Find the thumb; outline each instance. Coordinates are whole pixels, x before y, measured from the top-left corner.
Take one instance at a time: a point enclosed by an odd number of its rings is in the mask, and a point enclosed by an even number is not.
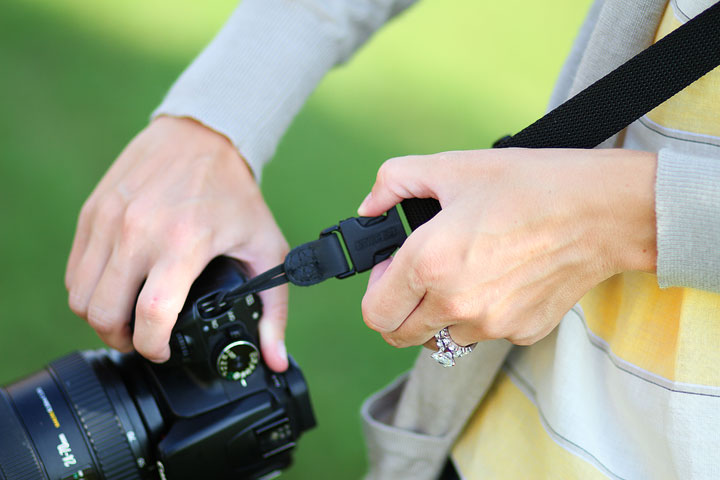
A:
[[[390,159],[383,163],[378,171],[377,177],[371,191],[362,203],[358,209],[358,214],[362,216],[377,216],[382,214],[404,199],[411,198],[435,198],[440,200],[433,181],[438,172],[433,172],[433,167],[436,163],[433,160],[434,155],[426,156],[409,156]]]

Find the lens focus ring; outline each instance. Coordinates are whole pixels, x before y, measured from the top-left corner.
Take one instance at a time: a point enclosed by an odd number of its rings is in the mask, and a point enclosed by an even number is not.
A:
[[[26,432],[10,402],[4,390],[0,388],[0,478],[6,478],[10,480],[46,480],[47,478],[42,469],[40,461],[33,447],[33,443]]]
[[[91,366],[82,355],[75,353],[53,362],[50,366],[57,376],[58,381],[66,391],[91,444],[104,475],[109,480],[136,480],[141,478],[124,431],[108,397]]]

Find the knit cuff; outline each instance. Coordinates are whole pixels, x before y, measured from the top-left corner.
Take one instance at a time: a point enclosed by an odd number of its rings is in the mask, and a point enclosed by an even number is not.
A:
[[[657,274],[660,287],[685,286],[720,293],[720,160],[685,154],[668,149],[659,151],[656,187],[657,242],[658,251]]]
[[[363,404],[361,412],[368,453],[369,467],[365,480],[379,480],[391,478],[411,478],[420,480],[437,478],[441,468],[446,462],[453,439],[453,435],[433,436],[398,428],[392,424],[395,411],[407,379],[405,374],[387,387],[369,398]]]

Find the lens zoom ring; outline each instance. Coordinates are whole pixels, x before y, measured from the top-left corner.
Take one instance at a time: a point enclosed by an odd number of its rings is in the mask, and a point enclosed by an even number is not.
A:
[[[51,363],[51,367],[56,373],[66,391],[85,430],[106,479],[111,480],[133,480],[141,478],[131,450],[126,438],[126,434],[105,391],[88,361],[77,352]]]
[[[34,450],[32,441],[22,425],[5,392],[0,389],[0,478],[7,478],[7,480],[46,480],[47,478],[41,467],[41,463]]]

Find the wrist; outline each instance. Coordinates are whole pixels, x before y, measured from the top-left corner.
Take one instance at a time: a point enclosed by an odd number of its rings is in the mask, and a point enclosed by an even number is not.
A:
[[[609,150],[605,160],[599,165],[603,170],[600,176],[600,185],[605,199],[604,212],[606,229],[602,248],[608,253],[614,273],[629,271],[641,271],[652,273],[656,272],[657,254],[657,243],[655,205],[655,182],[657,167],[657,153],[628,150]]]
[[[242,163],[252,179],[256,178],[255,173],[247,161],[227,136],[215,130],[192,117],[181,117],[162,114],[152,119],[148,128],[158,129],[161,134],[170,136],[174,139],[181,140],[186,143],[197,145],[199,149],[204,150],[207,154],[221,156],[225,158],[231,158],[234,162]]]

